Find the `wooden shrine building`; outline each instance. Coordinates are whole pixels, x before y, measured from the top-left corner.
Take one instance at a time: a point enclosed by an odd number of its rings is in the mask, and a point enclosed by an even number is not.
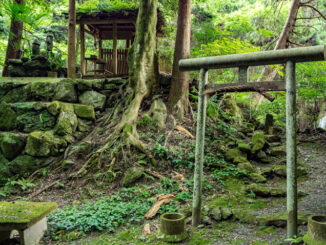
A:
[[[81,73],[83,78],[92,77],[102,77],[119,76],[128,74],[128,67],[127,60],[128,50],[134,39],[136,30],[136,22],[138,13],[138,9],[123,9],[125,10],[113,11],[104,11],[89,13],[76,13],[76,22],[80,27],[80,55]],[[93,35],[95,47],[98,49],[98,56],[85,57],[85,34]],[[158,9],[157,37],[162,36],[163,34],[162,28],[164,24],[164,20],[160,11]],[[113,49],[106,49],[102,47],[103,40],[113,40]],[[118,40],[125,40],[125,48],[118,49]]]

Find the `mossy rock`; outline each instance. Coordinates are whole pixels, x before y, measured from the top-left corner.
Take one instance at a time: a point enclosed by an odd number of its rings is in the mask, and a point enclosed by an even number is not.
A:
[[[242,208],[234,208],[236,209],[232,209],[233,217],[237,220],[238,220],[242,223],[252,224],[256,224],[258,223],[257,218],[257,214],[252,211],[247,210]]]
[[[9,169],[9,162],[0,152],[0,184],[2,184],[6,183],[8,179],[11,175]]]
[[[209,210],[209,216],[216,221],[221,221],[222,219],[222,215],[221,208],[219,207],[214,207],[213,209]]]
[[[99,90],[103,89],[105,81],[105,79],[94,79],[93,82],[93,88]]]
[[[126,79],[120,78],[108,78],[106,83],[111,83],[115,84],[120,85],[124,84],[128,82]]]
[[[58,155],[58,153],[63,152],[67,144],[64,140],[58,137],[54,136],[52,132],[50,131],[36,131],[31,133],[30,133],[27,138],[27,143],[25,149],[26,153],[31,156],[37,156],[41,157],[54,156]]]
[[[119,87],[115,84],[109,83],[111,84],[105,84],[104,87],[105,90],[115,90]]]
[[[23,140],[21,138],[14,134],[9,132],[2,132],[4,133],[0,133],[0,149],[5,158],[11,161],[12,160],[18,156],[23,150],[25,146],[25,144]]]
[[[267,156],[265,152],[261,150],[262,151],[260,151],[256,154],[256,158],[262,163],[270,163],[271,159],[268,157]]]
[[[0,103],[0,130],[7,131],[13,130],[16,126],[16,118],[17,116],[14,110],[12,110],[9,104],[4,103]]]
[[[237,167],[240,169],[247,171],[249,173],[253,173],[257,172],[257,169],[253,166],[252,166],[250,162],[246,161],[248,162],[243,162],[239,163]]]
[[[47,165],[51,160],[51,158],[43,158],[35,157],[27,155],[20,155],[8,164],[10,172],[13,174],[16,174],[22,177],[26,177],[30,174],[43,167]]]
[[[76,115],[80,118],[92,120],[96,119],[95,118],[95,114],[94,107],[89,105],[86,105],[74,104],[74,111]]]
[[[286,147],[284,146],[279,146],[275,147],[272,147],[267,150],[267,153],[272,156],[286,156]]]
[[[73,112],[67,111],[69,112],[61,111],[57,120],[57,122],[54,130],[56,134],[62,136],[74,133],[76,131],[78,123],[77,117]]]
[[[255,184],[252,184],[246,187],[246,192],[249,193],[253,193],[257,196],[262,197],[285,197],[286,195],[286,190],[285,190],[281,188],[272,188],[259,185]]]
[[[56,87],[53,99],[56,100],[70,102],[76,102],[77,100],[77,95],[74,84],[69,82],[65,82],[61,81]]]
[[[264,148],[266,142],[265,137],[265,135],[263,131],[256,131],[253,133],[252,140],[252,146],[251,153],[254,154],[255,154]]]
[[[236,163],[247,162],[247,154],[239,150],[239,148],[235,148],[228,150],[226,153],[226,160],[231,162]]]
[[[256,183],[266,183],[267,181],[267,180],[262,174],[258,173],[251,173],[250,176],[251,180],[252,180]]]
[[[27,133],[34,131],[44,130],[48,130],[53,129],[56,123],[56,118],[50,114],[47,110],[41,111],[43,112],[31,111],[27,112],[18,116],[16,120],[16,128],[20,131]]]
[[[79,98],[79,102],[82,104],[89,105],[94,107],[94,109],[103,110],[105,106],[106,100],[106,96],[102,94],[95,91],[87,91],[80,95]]]
[[[282,227],[280,228],[286,227],[287,221],[287,216],[286,212],[281,212],[271,215],[266,215],[257,217],[258,224],[264,226],[269,226]],[[298,213],[298,225],[305,225],[307,222],[307,218],[303,215],[300,213]]]
[[[76,79],[77,85],[78,90],[83,91],[92,90],[93,82],[92,80],[88,80],[78,79],[77,81]]]
[[[61,103],[58,101],[54,101],[52,102],[47,105],[47,109],[50,114],[54,116],[58,115],[60,111],[61,107]]]
[[[278,176],[286,178],[287,174],[286,165],[274,165],[272,168],[273,173]],[[306,175],[307,175],[307,170],[303,167],[299,166],[298,168],[297,166],[297,176],[300,177]]]
[[[11,90],[5,95],[2,97],[0,101],[2,102],[11,103],[20,102],[24,102],[28,100],[29,99],[30,91],[30,87],[28,86],[23,86],[21,87],[15,88]]]
[[[250,145],[242,142],[239,142],[238,145],[239,150],[246,153],[250,153],[251,149]]]
[[[38,82],[34,82],[26,86],[29,86],[31,94],[31,97],[35,100],[43,100],[48,101],[52,99],[50,98],[53,98],[55,91],[57,87],[58,83],[54,82],[50,82],[36,81]]]
[[[144,169],[139,167],[133,167],[131,168],[130,168],[126,171],[122,181],[122,185],[125,187],[127,187],[133,184],[134,183],[143,176],[144,172]]]

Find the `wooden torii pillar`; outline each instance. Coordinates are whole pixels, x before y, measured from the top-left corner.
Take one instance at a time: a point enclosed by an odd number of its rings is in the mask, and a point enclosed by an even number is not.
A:
[[[184,59],[179,61],[179,67],[180,71],[189,71],[200,70],[197,123],[194,180],[193,207],[192,222],[193,226],[200,225],[203,168],[204,156],[204,147],[207,95],[218,92],[247,92],[251,91],[255,92],[264,93],[270,91],[284,90],[284,85],[286,85],[286,126],[287,172],[287,238],[293,238],[297,233],[297,162],[296,139],[296,93],[295,70],[295,64],[301,62],[319,61],[325,60],[326,50],[324,45],[310,47],[287,49],[252,53],[228,55],[215,57],[211,57],[191,59]],[[247,70],[249,66],[254,66],[278,64],[286,63],[286,81],[282,83],[273,81],[271,82],[247,82]],[[208,73],[208,69],[233,68],[239,67],[239,74],[240,82],[236,84],[216,84],[211,86],[207,85]]]

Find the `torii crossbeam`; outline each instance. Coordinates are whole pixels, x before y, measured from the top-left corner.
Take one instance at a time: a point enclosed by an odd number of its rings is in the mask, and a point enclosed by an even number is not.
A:
[[[251,91],[261,93],[266,97],[271,100],[265,92],[268,91],[275,91],[286,90],[286,141],[287,163],[287,238],[293,238],[297,233],[297,176],[296,172],[297,166],[296,137],[296,92],[295,69],[295,64],[300,62],[323,61],[326,57],[326,51],[324,45],[308,47],[278,50],[251,53],[227,55],[222,56],[179,60],[179,71],[189,71],[200,70],[199,85],[198,108],[196,136],[196,145],[195,162],[194,179],[193,210],[192,223],[195,227],[200,223],[201,209],[202,184],[204,153],[204,146],[205,130],[207,95],[218,92],[247,92]],[[248,83],[248,66],[272,65],[273,64],[286,64],[286,72],[285,83],[279,81]],[[239,83],[229,84],[225,84],[207,85],[208,73],[208,69],[234,68],[239,67]]]

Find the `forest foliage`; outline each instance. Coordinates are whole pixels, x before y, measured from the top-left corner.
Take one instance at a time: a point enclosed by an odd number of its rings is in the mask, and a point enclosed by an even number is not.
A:
[[[269,50],[273,48],[281,32],[292,1],[260,0],[192,0],[192,28],[191,57],[202,57],[216,55],[221,55]],[[11,18],[17,19],[24,23],[23,39],[21,48],[25,57],[31,55],[31,46],[34,39],[38,39],[41,43],[41,50],[45,50],[45,42],[47,34],[52,34],[54,38],[54,53],[66,61],[67,55],[67,22],[66,15],[68,8],[68,0],[40,0],[36,1],[26,0],[24,6],[16,4],[13,0],[1,0],[0,11],[0,70],[3,65],[7,44]],[[325,20],[321,18],[310,8],[302,7],[299,12],[296,27],[291,36],[292,47],[324,44],[326,37]],[[323,91],[323,78],[325,65],[318,63],[298,65],[298,78],[299,96],[313,104],[325,95]],[[162,61],[172,68],[176,27],[178,0],[159,0],[159,7],[164,17],[166,25],[164,29],[165,36],[160,38],[158,50]],[[103,1],[95,0],[88,0],[84,1],[77,1],[77,11],[82,12],[103,11],[117,11],[123,9],[137,8],[140,0],[107,0]],[[235,70],[230,69],[219,71],[213,71],[210,76],[210,82],[220,82],[235,81],[237,77]],[[263,112],[267,110],[279,117],[285,110],[278,111],[284,106],[284,96],[278,96],[274,104],[267,103],[260,106]],[[93,38],[86,34],[86,56],[97,53]],[[318,0],[313,3],[321,13],[325,13],[326,7],[322,0]],[[257,79],[262,69],[255,69],[251,74],[251,79]],[[111,47],[111,42],[104,42],[104,47]],[[197,77],[199,73],[192,73],[192,77]],[[123,42],[118,42],[118,45],[123,45]]]

